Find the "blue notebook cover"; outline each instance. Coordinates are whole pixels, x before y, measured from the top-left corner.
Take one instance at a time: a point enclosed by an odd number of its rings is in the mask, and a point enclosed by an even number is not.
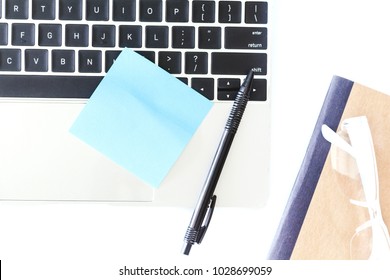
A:
[[[354,82],[338,76],[334,76],[332,80],[326,96],[317,121],[304,158],[283,214],[268,256],[269,260],[286,260],[290,259],[292,253],[314,193],[330,148],[330,144],[321,135],[321,126],[324,124],[328,125],[331,129],[336,130],[339,124],[349,97],[353,86]]]

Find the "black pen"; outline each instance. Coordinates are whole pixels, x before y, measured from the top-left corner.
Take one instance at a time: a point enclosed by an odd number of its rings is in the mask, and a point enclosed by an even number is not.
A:
[[[195,208],[189,225],[185,235],[183,249],[183,254],[188,255],[190,252],[192,246],[196,243],[200,244],[204,236],[210,222],[216,202],[216,196],[214,192],[230,148],[244,112],[249,98],[253,80],[254,73],[251,69],[248,75],[247,75],[238,92],[228,119],[222,136],[207,177]]]

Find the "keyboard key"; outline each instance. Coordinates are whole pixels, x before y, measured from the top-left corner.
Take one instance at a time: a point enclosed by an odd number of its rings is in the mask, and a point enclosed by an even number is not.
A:
[[[193,8],[192,13],[193,13],[192,18],[193,22],[207,23],[211,23],[215,22],[215,2],[213,1],[193,1],[192,10]]]
[[[106,51],[105,54],[105,72],[109,72],[108,71],[117,58],[121,52],[122,51]]]
[[[219,22],[222,23],[240,23],[241,21],[241,2],[235,1],[220,1],[219,4]]]
[[[267,80],[265,79],[254,79],[252,85],[252,90],[250,94],[250,100],[257,101],[266,101],[267,99]]]
[[[168,46],[168,39],[169,41],[168,34],[168,27],[166,26],[147,26],[146,29],[146,47],[149,48],[167,48]]]
[[[89,98],[103,78],[102,76],[57,76],[49,75],[51,76],[39,75],[0,75],[0,97],[23,97],[46,98]],[[29,90],[26,90],[26,85],[30,85]]]
[[[20,71],[21,69],[21,50],[19,49],[0,49],[0,71]],[[3,88],[4,86],[2,83],[0,88]]]
[[[218,100],[235,100],[237,94],[240,87],[240,79],[234,78],[220,78],[222,79],[218,79],[218,92],[217,96]]]
[[[28,12],[29,4],[28,6],[29,1],[27,0],[5,0],[5,15],[7,19],[27,19],[28,17]]]
[[[48,71],[48,51],[43,49],[26,49],[25,52],[25,70],[28,71],[40,72],[44,72]]]
[[[187,86],[188,84],[188,78],[182,77],[177,77],[177,79],[186,84]]]
[[[86,18],[87,20],[98,21],[108,21],[109,17],[109,1],[107,0],[87,0],[86,3]]]
[[[72,50],[53,50],[52,53],[52,71],[55,72],[74,72],[75,70],[75,52]]]
[[[142,27],[138,25],[139,26],[127,25],[123,25],[119,26],[119,47],[124,48],[126,47],[131,48],[141,48],[142,46]]]
[[[114,47],[115,45],[115,26],[113,25],[94,25],[92,28],[92,45],[95,47]]]
[[[153,51],[136,51],[136,52],[144,57],[150,61],[154,63],[155,63],[155,52]]]
[[[62,0],[60,1],[59,2],[59,18],[62,20],[81,20],[82,18],[82,0]]]
[[[208,72],[208,54],[205,52],[187,52],[185,55],[185,73],[188,74],[207,74]]]
[[[260,28],[236,27],[225,27],[225,48],[230,49],[267,49],[267,29],[259,27]],[[239,40],[236,38],[240,38]]]
[[[268,21],[268,3],[266,2],[246,2],[245,5],[245,21],[246,23],[261,24],[266,24]]]
[[[35,26],[34,24],[26,23],[15,23],[13,24],[12,25],[12,45],[17,46],[33,46],[35,43]]]
[[[212,78],[193,78],[191,82],[191,87],[202,95],[210,100],[213,100],[214,98],[214,79]]]
[[[217,98],[218,100],[229,101],[234,101],[236,97],[238,92],[233,90],[218,90]]]
[[[102,70],[102,53],[101,51],[93,50],[80,50],[79,53],[79,72],[84,73],[100,73]]]
[[[55,19],[55,0],[33,0],[32,3],[32,18],[35,19],[47,20],[51,20]]]
[[[162,1],[160,0],[140,0],[140,21],[149,22],[161,22],[162,20]]]
[[[62,26],[59,24],[40,24],[39,27],[39,45],[42,46],[61,46],[62,42]]]
[[[113,17],[114,21],[135,21],[136,17],[136,4],[135,0],[114,0],[113,5]]]
[[[198,31],[199,43],[199,48],[202,49],[220,49],[221,47],[221,28],[219,27],[199,27]]]
[[[218,89],[221,90],[233,90],[238,91],[240,87],[241,84],[240,79],[236,78],[222,78],[218,79]]]
[[[168,72],[172,74],[177,74],[181,73],[181,53],[179,52],[159,52],[159,58],[158,65],[162,68]]]
[[[195,28],[191,26],[182,27],[178,26],[173,26],[172,29],[172,47],[175,48],[194,48],[195,44]]]
[[[8,43],[8,24],[6,23],[0,23],[0,45],[7,45]]]
[[[166,3],[166,21],[169,22],[188,22],[189,18],[189,4],[188,0],[167,0]]]
[[[212,74],[233,75],[246,75],[251,68],[255,73],[255,75],[267,75],[267,54],[263,53],[217,53],[215,52],[211,54],[211,70]]]
[[[79,24],[81,25],[75,24],[67,24],[65,28],[66,29],[65,34],[65,42],[66,46],[79,47],[86,47],[88,46],[89,26],[84,24]]]

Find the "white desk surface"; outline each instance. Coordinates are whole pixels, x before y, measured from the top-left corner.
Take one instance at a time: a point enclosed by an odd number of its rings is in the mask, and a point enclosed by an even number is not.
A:
[[[388,1],[330,0],[326,1],[290,0],[270,1],[270,34],[272,78],[271,89],[273,111],[272,122],[272,150],[270,195],[266,207],[259,209],[218,208],[214,213],[213,219],[202,245],[195,245],[188,257],[180,253],[184,234],[193,210],[184,208],[149,208],[89,203],[32,203],[14,202],[0,203],[0,257],[2,261],[3,275],[10,275],[18,279],[124,279],[118,276],[119,268],[140,266],[147,267],[172,266],[203,268],[229,264],[260,265],[264,262],[277,225],[303,157],[332,75],[337,74],[369,86],[381,91],[390,93],[390,80],[389,76],[390,56]]]

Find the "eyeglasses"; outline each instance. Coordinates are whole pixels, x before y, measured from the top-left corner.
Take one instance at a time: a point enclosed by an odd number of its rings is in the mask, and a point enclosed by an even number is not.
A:
[[[364,201],[353,199],[351,197],[350,202],[354,205],[367,208],[369,216],[369,220],[357,227],[354,234],[351,239],[350,246],[351,258],[356,259],[390,259],[390,240],[389,233],[382,216],[379,199],[379,185],[377,167],[375,153],[371,133],[366,116],[348,118],[344,120],[341,126],[341,130],[339,134],[330,129],[327,125],[322,125],[322,134],[324,138],[334,146],[345,152],[353,158],[360,176],[361,185]],[[340,135],[342,133],[349,138],[349,142]]]

